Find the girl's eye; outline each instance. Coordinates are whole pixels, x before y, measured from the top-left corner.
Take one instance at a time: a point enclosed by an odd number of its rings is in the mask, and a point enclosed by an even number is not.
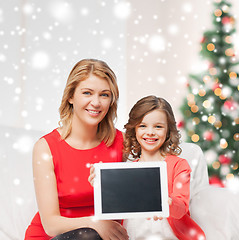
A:
[[[159,129],[160,128],[162,128],[162,127],[158,125],[158,126],[155,127]]]
[[[142,124],[140,124],[139,127],[142,128],[146,127],[146,125]]]

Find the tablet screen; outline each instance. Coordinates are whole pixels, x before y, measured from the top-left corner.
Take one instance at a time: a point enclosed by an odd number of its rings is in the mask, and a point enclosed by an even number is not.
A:
[[[165,162],[139,163],[133,162],[135,163],[109,163],[95,164],[96,176],[94,185],[95,213],[96,216],[102,219],[122,219],[134,217],[148,217],[156,215],[164,217],[168,215],[168,206],[167,202],[168,200],[167,183],[166,164]]]

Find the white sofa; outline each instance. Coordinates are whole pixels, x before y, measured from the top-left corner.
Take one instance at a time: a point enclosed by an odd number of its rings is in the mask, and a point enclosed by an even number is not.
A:
[[[190,202],[190,210],[192,218],[199,224],[204,231],[206,235],[207,240],[239,240],[239,193],[232,192],[225,188],[216,187],[209,185],[208,180],[207,165],[203,153],[201,149],[198,145],[191,143],[182,143],[181,147],[183,151],[180,157],[187,159],[192,169],[191,177]]]
[[[0,240],[23,240],[25,230],[37,210],[33,185],[31,157],[33,144],[44,133],[36,131],[29,131],[22,129],[16,129],[9,127],[0,127],[0,185],[1,189],[0,194]],[[239,196],[230,192],[226,189],[218,188],[209,186],[208,181],[207,168],[202,151],[197,145],[190,143],[183,143],[181,146],[183,150],[181,157],[187,159],[192,169],[191,180],[191,195],[190,210],[193,218],[202,228],[205,232],[208,240],[239,240],[239,228],[238,224],[239,216]]]
[[[36,131],[27,131],[23,129],[18,129],[0,126],[0,190],[0,240],[24,240],[24,233],[26,228],[37,209],[35,199],[32,172],[32,165],[31,161],[32,149],[34,143],[43,133]]]

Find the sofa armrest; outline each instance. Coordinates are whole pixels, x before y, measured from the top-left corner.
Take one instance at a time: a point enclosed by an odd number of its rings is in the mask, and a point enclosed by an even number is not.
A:
[[[180,144],[182,151],[182,152],[179,157],[183,158],[187,160],[192,170],[191,174],[190,191],[190,198],[192,199],[193,196],[202,189],[203,189],[209,185],[208,173],[206,159],[205,161],[204,155],[200,147],[197,145],[193,143],[188,143],[184,142]]]

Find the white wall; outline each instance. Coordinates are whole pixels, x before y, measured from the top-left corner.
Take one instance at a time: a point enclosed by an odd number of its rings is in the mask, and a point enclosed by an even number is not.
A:
[[[200,70],[202,66],[199,56],[199,43],[203,32],[211,27],[212,1],[204,0],[149,0],[145,1],[133,0],[53,0],[49,1],[25,0],[12,0],[0,2],[0,125],[19,127],[36,130],[49,131],[56,127],[59,119],[58,112],[62,94],[68,74],[75,63],[82,58],[99,58],[105,60],[117,74],[120,90],[120,100],[117,125],[121,130],[127,119],[127,114],[134,103],[143,96],[153,94],[166,98],[173,106],[177,119],[180,120],[180,114],[178,110],[186,91],[185,81],[189,73]],[[236,19],[238,17],[239,1],[231,0]],[[237,22],[237,40],[239,33],[239,22]],[[237,53],[239,48],[237,44]]]

